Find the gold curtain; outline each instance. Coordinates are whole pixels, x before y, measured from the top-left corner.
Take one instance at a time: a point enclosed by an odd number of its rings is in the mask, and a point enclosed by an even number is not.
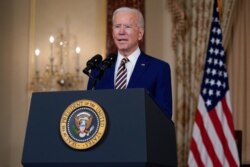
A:
[[[112,34],[112,15],[115,9],[119,8],[120,7],[132,7],[140,10],[144,16],[145,10],[145,4],[144,0],[107,0],[107,38],[106,47],[107,53],[113,53],[117,51],[116,48],[116,47],[113,41]],[[140,43],[140,49],[144,51],[145,46],[144,41],[143,39]],[[145,40],[145,37],[144,38]]]
[[[233,112],[233,116],[236,129],[242,130],[242,164],[250,164],[250,119],[250,89],[247,88],[250,84],[250,57],[249,59],[250,51],[250,36],[248,32],[250,29],[250,18],[249,20],[250,12],[249,10],[250,6],[250,0],[237,0],[235,6],[233,18],[233,29],[229,32],[230,40],[228,46],[228,60],[229,78],[231,94]]]
[[[176,126],[177,144],[178,166],[186,166],[188,155],[190,142],[195,114],[198,102],[198,95],[199,95],[204,63],[210,30],[210,26],[212,19],[213,1],[209,0],[168,0],[168,4],[171,12],[173,21],[172,40],[172,45],[175,52],[175,62],[176,88],[175,93],[176,93],[174,117],[174,121]],[[232,8],[233,0],[228,0],[223,2],[222,28],[223,32],[229,29],[229,22],[230,17],[228,17]]]
[[[176,98],[175,102],[174,121],[176,126],[177,144],[178,166],[186,166],[190,142],[190,138],[192,134],[192,130],[195,112],[197,107],[198,97],[200,89],[201,76],[203,68],[205,53],[207,46],[207,42],[208,38],[212,12],[212,0],[192,0],[188,1],[182,0],[169,0],[169,5],[173,15],[173,28],[172,45],[175,51],[175,58],[176,66],[175,70],[176,80]]]

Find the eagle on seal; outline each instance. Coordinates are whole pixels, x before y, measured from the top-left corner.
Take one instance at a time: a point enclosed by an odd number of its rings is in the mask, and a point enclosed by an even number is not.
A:
[[[76,116],[75,117],[75,124],[77,128],[77,132],[79,136],[80,137],[82,138],[86,136],[89,136],[90,132],[94,129],[94,126],[91,126],[93,118],[94,117],[90,114],[86,112],[82,112],[80,113]]]

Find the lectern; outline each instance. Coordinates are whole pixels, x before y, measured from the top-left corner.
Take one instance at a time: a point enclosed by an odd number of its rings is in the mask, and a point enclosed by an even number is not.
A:
[[[166,117],[147,92],[143,89],[128,89],[126,90],[102,90],[80,91],[48,92],[41,92],[33,93],[32,96],[24,144],[22,159],[22,163],[24,167],[154,167],[177,166],[176,141],[174,123]],[[62,115],[67,107],[74,102],[82,99],[94,101],[102,107],[106,116],[106,129],[104,135],[98,143],[89,149],[81,150],[74,149],[66,144],[60,133],[60,123]]]

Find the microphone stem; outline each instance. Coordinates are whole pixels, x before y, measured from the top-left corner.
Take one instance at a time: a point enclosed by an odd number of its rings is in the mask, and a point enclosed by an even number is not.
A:
[[[104,73],[104,70],[100,69],[99,73],[95,79],[94,80],[93,86],[92,89],[93,90],[97,89],[96,88],[97,81],[101,79]],[[92,76],[92,78],[93,78],[93,77]]]

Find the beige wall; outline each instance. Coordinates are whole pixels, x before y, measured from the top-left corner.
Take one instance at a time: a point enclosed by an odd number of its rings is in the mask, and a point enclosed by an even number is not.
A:
[[[145,32],[146,44],[146,52],[151,55],[163,60],[169,63],[170,65],[171,70],[172,86],[173,112],[175,111],[174,105],[175,101],[175,74],[174,76],[175,70],[175,61],[174,52],[171,46],[171,35],[172,25],[171,14],[167,5],[167,1],[165,0],[146,0],[145,11],[146,28]],[[174,119],[175,114],[173,113],[173,121]]]
[[[33,67],[30,63],[34,62],[32,53],[37,44],[36,42],[40,42],[45,39],[49,33],[55,30],[48,28],[47,34],[44,34],[45,37],[40,36],[40,40],[36,41],[38,37],[35,33],[43,31],[38,26],[44,26],[49,19],[42,19],[39,13],[35,17],[31,17],[34,13],[30,12],[30,8],[34,9],[30,2],[35,2],[28,0],[2,0],[0,7],[0,75],[1,80],[0,85],[0,90],[1,94],[0,99],[1,112],[0,119],[0,167],[21,167],[21,160],[24,137],[28,114],[28,106],[30,101],[27,90],[29,78],[32,73]],[[62,3],[60,7],[64,8],[73,3],[80,3],[78,10],[82,8],[82,14],[79,18],[81,22],[80,27],[72,27],[72,31],[79,35],[79,39],[86,56],[81,60],[82,66],[92,56],[97,53],[103,53],[105,46],[105,17],[106,13],[105,8],[106,1],[93,0],[91,1],[87,0],[83,1],[77,0],[70,1],[64,0],[56,0],[61,2],[68,3],[65,7]],[[170,46],[170,40],[171,22],[165,0],[146,0],[146,51],[154,56],[169,62],[173,73],[174,65],[174,59],[172,50]],[[37,0],[37,5],[47,5],[51,2],[54,6],[56,1],[42,0]],[[45,12],[39,10],[40,14],[46,14],[46,9]],[[73,11],[69,9],[69,15]],[[62,22],[52,24],[63,24]]]
[[[1,92],[0,104],[1,108],[0,125],[0,166],[5,167],[9,167],[20,166],[20,163],[24,133],[27,117],[27,104],[28,102],[26,89],[28,76],[28,68],[27,64],[28,60],[28,47],[29,29],[28,25],[29,17],[29,1],[27,0],[19,1],[5,0],[1,2],[0,16],[1,18],[0,23],[1,27],[0,31],[1,35],[0,44],[0,66],[1,70],[0,72],[1,84],[0,88]]]

